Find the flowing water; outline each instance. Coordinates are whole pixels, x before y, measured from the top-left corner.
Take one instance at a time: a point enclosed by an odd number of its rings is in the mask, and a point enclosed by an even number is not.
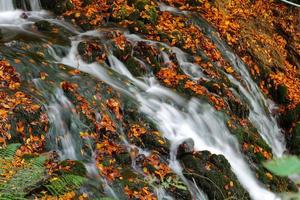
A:
[[[211,39],[220,51],[225,59],[226,59],[241,76],[243,80],[239,81],[229,74],[225,73],[232,83],[238,87],[241,94],[247,101],[250,107],[250,114],[249,119],[258,130],[260,134],[263,138],[270,146],[274,154],[278,157],[282,156],[285,150],[285,143],[284,138],[274,116],[269,113],[272,113],[273,103],[269,100],[266,99],[255,82],[252,79],[245,65],[239,57],[235,55],[228,45],[222,40],[214,29],[204,20],[200,16],[194,15],[194,21],[199,27],[206,36]],[[163,11],[168,11],[179,14],[182,14],[186,16],[190,15],[190,13],[186,11],[181,11],[173,7],[168,6],[162,3],[159,8]],[[184,53],[179,53],[182,55]]]
[[[14,7],[13,0],[0,0],[0,11],[9,11],[14,10]]]
[[[38,11],[41,10],[41,4],[39,0],[28,0],[29,4],[27,6],[26,0],[21,0],[19,1],[21,6],[20,10],[21,9],[34,11]],[[14,0],[0,0],[0,11],[12,11],[16,9],[16,4],[15,6]]]
[[[143,77],[136,78],[126,66],[112,52],[108,57],[108,64],[86,63],[79,57],[78,44],[90,37],[103,39],[102,30],[91,31],[82,33],[66,23],[52,18],[47,12],[41,10],[40,2],[35,0],[30,1],[30,8],[23,6],[24,10],[31,10],[36,12],[26,12],[26,19],[22,16],[24,11],[16,10],[13,1],[0,0],[0,26],[6,51],[0,51],[10,61],[14,60],[17,51],[29,55],[34,55],[34,52],[30,52],[23,49],[9,50],[15,41],[28,42],[45,51],[47,60],[39,60],[35,63],[25,61],[20,63],[28,67],[17,66],[18,70],[25,74],[29,82],[33,82],[41,91],[41,95],[46,100],[45,105],[47,109],[50,122],[50,129],[47,138],[50,144],[50,148],[59,152],[61,159],[72,159],[84,161],[90,175],[97,176],[97,171],[91,145],[88,153],[83,155],[80,150],[84,143],[79,136],[79,132],[88,128],[73,111],[74,106],[57,86],[51,89],[34,79],[30,79],[34,74],[40,72],[39,64],[46,61],[50,66],[44,69],[52,75],[53,82],[68,79],[67,75],[59,71],[57,67],[62,64],[71,68],[75,68],[87,73],[111,86],[126,96],[135,100],[138,105],[137,109],[155,123],[165,138],[169,140],[171,144],[169,165],[184,181],[196,199],[207,199],[206,195],[193,183],[186,180],[182,172],[182,168],[176,158],[176,153],[178,145],[187,140],[193,139],[195,151],[207,150],[212,153],[224,155],[231,165],[233,171],[242,185],[249,193],[252,198],[258,200],[270,200],[279,199],[276,195],[265,188],[255,177],[240,151],[239,145],[235,137],[231,134],[226,125],[226,116],[216,110],[206,102],[195,98],[188,99],[169,89],[163,87],[151,72],[146,73]],[[244,81],[239,81],[232,76],[227,75],[231,82],[238,87],[241,94],[247,101],[250,108],[250,120],[256,127],[262,136],[271,147],[275,155],[280,156],[284,150],[284,143],[279,129],[275,119],[270,113],[268,102],[252,79],[244,64],[219,38],[214,35],[213,29],[198,18],[199,27],[210,37],[236,70],[244,77]],[[197,65],[188,61],[187,56],[181,49],[172,47],[162,43],[162,45],[171,49],[184,73],[194,79],[208,79]],[[47,20],[68,31],[67,35],[62,34],[62,40],[56,41],[50,41],[50,37],[37,32],[30,25],[41,19]],[[157,42],[142,39],[142,37],[124,32],[127,39],[133,43],[142,41],[157,44]],[[162,187],[156,187],[156,193],[159,199],[173,199],[167,195]],[[106,192],[116,198],[121,198],[113,188],[106,184]],[[165,63],[169,62],[169,55],[162,51],[161,55]],[[173,8],[161,6],[165,10],[180,12]],[[147,150],[139,149],[139,154],[147,154]],[[129,149],[132,145],[124,139],[124,143]],[[136,58],[143,66],[147,67],[146,63]],[[106,47],[110,53],[111,46],[106,43]],[[86,83],[94,84],[92,80],[86,79]],[[46,50],[40,43],[48,44]],[[132,162],[135,170],[140,171]],[[103,183],[105,179],[99,178]],[[14,29],[14,34],[9,33]]]

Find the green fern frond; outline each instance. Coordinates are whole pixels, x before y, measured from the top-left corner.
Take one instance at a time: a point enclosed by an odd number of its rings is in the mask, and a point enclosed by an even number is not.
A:
[[[11,199],[22,199],[33,189],[38,185],[38,183],[44,180],[46,172],[44,167],[44,163],[46,158],[41,156],[39,157],[35,157],[28,159],[24,159],[25,162],[19,165],[14,165],[11,163],[20,162],[20,161],[15,160],[15,155],[17,150],[20,146],[20,144],[10,144],[5,148],[0,150],[0,170],[1,174],[7,174],[9,176],[4,176],[0,178],[0,200]],[[8,174],[12,173],[11,175]]]
[[[43,168],[44,166],[44,164],[47,159],[48,158],[44,156],[40,156],[38,157],[32,158],[30,162],[33,166],[39,167]]]
[[[7,148],[1,149],[0,150],[0,158],[3,159],[12,159],[14,157],[17,150],[21,145],[22,144],[14,143],[16,144],[11,144],[6,147]]]
[[[14,176],[10,179],[0,184],[0,196],[3,192],[4,194],[9,193],[11,193],[15,195],[17,194],[21,194],[20,196],[27,193],[25,192],[30,189],[35,187],[40,181],[42,181],[45,174],[45,172],[44,168],[35,166],[29,166],[22,169],[18,169]]]
[[[26,200],[26,198],[24,198],[25,194],[20,194],[4,193],[0,193],[0,200]]]
[[[45,186],[50,193],[55,196],[62,195],[70,191],[76,190],[78,189],[85,183],[86,179],[86,178],[80,176],[68,174],[55,178],[50,184],[46,185]]]

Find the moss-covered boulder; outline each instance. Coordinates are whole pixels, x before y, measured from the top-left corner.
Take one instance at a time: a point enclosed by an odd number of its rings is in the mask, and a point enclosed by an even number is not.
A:
[[[288,146],[290,150],[291,153],[295,154],[300,155],[300,122],[297,122],[294,128],[293,129],[293,130],[290,137],[288,139]]]
[[[192,180],[194,179],[197,185],[207,194],[209,199],[223,200],[226,199],[250,199],[249,194],[245,190],[240,184],[231,169],[230,165],[224,156],[212,154],[207,151],[203,151],[199,152],[194,152],[182,154],[178,157],[182,165],[183,169],[183,173],[188,179]]]
[[[88,41],[84,41],[79,43],[77,48],[79,54],[85,62],[89,63],[96,62],[96,61],[102,63],[107,59],[105,48],[102,44],[100,40],[92,40]]]

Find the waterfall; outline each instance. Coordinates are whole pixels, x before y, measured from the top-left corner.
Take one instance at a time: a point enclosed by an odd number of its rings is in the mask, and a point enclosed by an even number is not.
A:
[[[277,157],[281,157],[285,150],[285,140],[283,135],[274,116],[273,117],[271,113],[271,109],[273,106],[265,97],[263,93],[260,90],[257,84],[253,80],[246,66],[243,62],[230,48],[229,46],[218,37],[212,27],[204,20],[198,16],[196,20],[199,25],[199,27],[214,43],[222,54],[224,58],[226,58],[236,71],[243,77],[243,81],[239,81],[229,74],[225,73],[231,82],[238,87],[242,95],[248,103],[250,111],[249,119],[256,128],[261,136],[272,149],[273,154]]]
[[[76,146],[74,138],[72,135],[71,130],[73,125],[72,122],[72,110],[73,106],[71,102],[64,95],[62,90],[56,90],[55,95],[52,100],[52,103],[48,107],[48,113],[49,119],[51,126],[49,133],[49,137],[54,138],[49,140],[54,142],[50,145],[53,145],[55,150],[59,151],[61,159],[74,159],[74,160],[78,159],[75,148]]]
[[[37,11],[41,10],[42,7],[41,4],[40,0],[30,0],[30,9],[33,11]]]
[[[49,46],[48,52],[58,64],[63,64],[78,69],[91,75],[120,91],[124,96],[128,95],[138,102],[140,112],[146,115],[157,127],[163,135],[171,144],[169,166],[184,180],[181,167],[176,157],[177,148],[171,148],[190,138],[194,141],[196,151],[208,150],[212,153],[224,155],[242,186],[248,191],[251,197],[256,200],[273,200],[278,199],[277,195],[264,188],[258,181],[245,160],[242,154],[237,140],[230,132],[225,122],[225,116],[207,103],[195,98],[187,99],[173,91],[162,86],[153,74],[149,73],[143,77],[136,78],[118,58],[113,55],[108,55],[108,64],[86,63],[79,58],[77,48],[79,43],[89,36],[101,39],[101,31],[91,31],[81,34],[71,27],[54,19],[46,19],[67,29],[77,35],[71,38],[71,47],[68,55],[62,58],[55,54],[54,47]],[[80,150],[83,145],[78,133],[84,125],[74,111],[74,106],[61,89],[56,89],[53,95],[48,96],[46,107],[50,125],[48,136],[53,150],[57,150],[62,159],[82,160]],[[237,71],[245,78],[244,83],[227,74],[231,82],[239,88],[240,95],[245,97],[251,110],[249,118],[264,138],[272,147],[275,154],[281,156],[285,146],[278,140],[280,132],[275,119],[265,107],[269,104],[249,74],[245,65],[235,54],[228,50],[229,48],[215,38],[213,33],[210,32],[212,39]],[[18,6],[14,6],[13,0],[0,0],[0,24],[4,27],[14,23],[23,28],[21,25],[33,23],[35,20],[47,18],[33,18],[40,12],[30,12],[30,18],[19,20],[22,10],[14,11],[17,7],[26,10],[36,11],[41,9],[41,4],[39,0],[22,0]],[[189,62],[188,55],[179,48],[167,46],[163,43],[159,43],[170,49],[175,56],[182,71],[193,79],[209,79],[196,64]],[[89,174],[98,175],[94,160],[90,159],[85,164]],[[195,185],[194,199],[207,199],[200,189]],[[133,34],[124,36],[130,41],[147,41]],[[116,192],[102,179],[108,192],[117,198]],[[156,188],[157,196],[163,198],[167,194],[160,188]],[[170,61],[169,55],[163,51],[160,51],[165,63]],[[13,11],[15,16],[11,17],[5,11]],[[162,7],[167,10],[174,11],[171,7]],[[6,22],[5,17],[11,19],[12,23]],[[51,78],[55,79],[58,74],[54,74]],[[152,44],[157,42],[146,40]],[[138,60],[145,66],[144,61]],[[5,20],[5,25],[1,24]]]
[[[13,0],[0,0],[0,12],[3,11],[10,11],[14,10],[14,5]]]
[[[19,6],[15,6],[14,1],[15,0],[0,0],[0,12],[3,11],[12,11],[16,9],[16,7],[20,8],[24,10],[37,11],[41,10],[42,8],[40,0],[33,0],[25,1],[27,0],[22,0],[18,2],[20,4],[16,4]]]
[[[256,128],[261,136],[265,141],[271,148],[274,155],[278,157],[282,156],[285,150],[285,140],[283,135],[276,121],[275,117],[270,114],[272,105],[264,96],[257,85],[252,79],[250,74],[247,69],[247,67],[242,61],[230,48],[222,39],[218,37],[215,30],[203,19],[197,15],[193,16],[193,20],[202,32],[210,39],[211,39],[218,49],[222,54],[239,74],[243,77],[243,81],[239,81],[229,74],[225,73],[225,74],[234,85],[237,86],[249,105],[250,111],[249,119]],[[159,6],[161,11],[169,11],[177,14],[181,14],[187,16],[194,14],[187,11],[182,11],[170,6],[161,3]],[[178,55],[183,55],[183,53],[173,48],[174,54],[175,52],[178,59]]]
[[[158,81],[153,76],[145,77],[141,80],[136,78],[132,75],[124,64],[113,55],[108,56],[111,69],[128,79],[127,85],[115,78],[111,74],[105,67],[96,63],[87,64],[78,57],[77,47],[82,38],[83,34],[78,37],[73,38],[72,46],[68,55],[60,60],[58,62],[81,70],[94,76],[135,99],[139,102],[141,111],[147,115],[159,128],[163,134],[172,144],[176,144],[180,141],[186,140],[192,138],[195,144],[195,150],[199,151],[203,150],[207,150],[213,153],[224,155],[229,162],[233,170],[240,182],[249,193],[253,199],[258,200],[264,199],[267,200],[273,200],[278,199],[276,195],[261,186],[250,169],[243,157],[236,139],[229,131],[224,121],[222,114],[215,111],[213,107],[208,104],[193,98],[189,100],[185,99],[172,91],[160,85]]]

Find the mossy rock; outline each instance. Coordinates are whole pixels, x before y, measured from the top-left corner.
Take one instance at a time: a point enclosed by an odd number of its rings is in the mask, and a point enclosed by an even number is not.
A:
[[[274,100],[275,101],[280,104],[285,104],[289,103],[288,96],[287,97],[288,93],[288,89],[286,85],[278,85],[277,87],[273,86],[270,90],[270,95],[271,93],[272,97]]]
[[[132,75],[136,77],[145,75],[147,70],[144,66],[131,56],[130,55],[128,59],[126,59],[125,64],[130,72],[131,72]]]
[[[295,154],[300,155],[300,122],[298,122],[295,127],[294,127],[290,138],[288,138],[288,145],[287,145],[291,153]]]
[[[188,153],[180,155],[178,158],[182,165],[183,169],[183,174],[190,180],[194,179],[197,185],[207,194],[209,199],[223,200],[226,199],[250,199],[249,194],[245,190],[240,184],[237,179],[235,175],[231,170],[231,166],[225,158],[224,156],[212,154],[207,151],[202,151],[200,152]]]
[[[83,163],[79,161],[78,161],[65,160],[58,164],[63,167],[67,167],[67,166],[69,167],[68,170],[63,170],[59,171],[59,173],[64,174],[71,174],[81,176],[85,176],[87,172],[87,171]]]
[[[202,0],[187,0],[186,3],[187,3],[191,6],[200,6],[205,2]]]
[[[79,54],[85,62],[90,63],[92,63],[98,61],[102,61],[102,62],[106,60],[106,54],[105,49],[100,40],[92,40],[90,41],[84,41],[79,43],[77,48]]]
[[[247,105],[236,99],[230,98],[231,99],[227,99],[228,104],[232,113],[240,118],[244,118],[244,119],[248,117],[250,112],[249,107]]]
[[[51,10],[55,13],[60,15],[69,10],[73,8],[74,6],[71,0],[40,0],[41,3],[43,8],[46,9]]]
[[[296,122],[300,120],[300,104],[298,104],[294,109],[286,111],[285,113],[281,114],[279,119],[280,125],[284,128],[290,128],[292,124],[292,123]]]

